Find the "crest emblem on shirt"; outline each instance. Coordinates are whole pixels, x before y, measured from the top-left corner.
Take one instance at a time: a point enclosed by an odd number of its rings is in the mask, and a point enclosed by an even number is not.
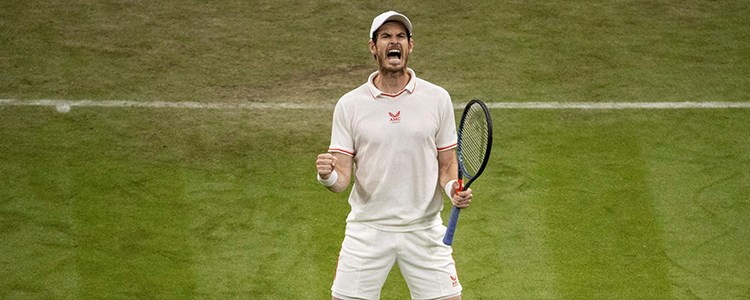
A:
[[[454,287],[458,286],[458,280],[457,276],[451,275],[450,274],[450,278],[452,282],[452,286]]]
[[[395,112],[397,113],[388,112],[388,113],[390,117],[390,123],[399,123],[401,120],[401,112],[399,111]]]

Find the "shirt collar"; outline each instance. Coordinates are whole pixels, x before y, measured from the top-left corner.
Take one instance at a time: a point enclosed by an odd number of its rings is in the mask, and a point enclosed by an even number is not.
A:
[[[395,94],[384,93],[377,88],[374,83],[374,79],[378,73],[377,70],[368,77],[368,87],[374,99],[380,96],[385,96],[394,98],[402,94],[407,91],[410,93],[414,92],[416,85],[416,77],[415,73],[411,68],[406,68],[410,75],[410,80],[407,84],[403,90]]]

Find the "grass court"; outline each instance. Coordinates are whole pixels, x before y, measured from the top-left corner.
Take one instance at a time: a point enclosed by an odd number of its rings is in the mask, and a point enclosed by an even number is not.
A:
[[[0,99],[31,101],[41,99],[151,102],[156,101],[271,105],[263,109],[211,109],[143,107],[74,106],[67,114],[48,106],[0,105],[0,299],[188,298],[231,299],[328,299],[348,210],[347,193],[330,194],[315,181],[314,157],[328,147],[332,107],[339,96],[364,82],[375,67],[367,49],[367,33],[372,17],[390,8],[405,13],[414,23],[415,50],[410,64],[418,76],[447,88],[456,104],[478,97],[488,102],[750,102],[750,4],[743,1],[432,1],[227,1],[186,3],[179,1],[6,1],[0,4]],[[750,108],[695,108],[691,109],[492,109],[495,130],[492,162],[474,187],[476,200],[462,215],[453,249],[466,299],[748,299],[750,288]],[[383,288],[383,299],[409,299],[408,289],[396,268]],[[320,108],[280,108],[273,106],[292,103]]]

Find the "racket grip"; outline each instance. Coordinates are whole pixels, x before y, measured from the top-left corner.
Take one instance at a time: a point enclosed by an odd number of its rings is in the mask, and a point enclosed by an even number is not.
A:
[[[446,245],[452,245],[458,218],[460,213],[460,208],[453,206],[451,212],[446,231],[445,235],[443,239],[443,243]]]

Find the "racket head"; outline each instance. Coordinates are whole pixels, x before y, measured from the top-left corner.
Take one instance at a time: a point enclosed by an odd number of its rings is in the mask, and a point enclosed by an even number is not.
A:
[[[465,182],[463,186],[464,189],[468,188],[472,182],[482,174],[489,160],[492,143],[492,123],[489,110],[485,103],[478,99],[474,99],[467,103],[462,115],[458,130],[457,156],[458,162],[458,178]]]

